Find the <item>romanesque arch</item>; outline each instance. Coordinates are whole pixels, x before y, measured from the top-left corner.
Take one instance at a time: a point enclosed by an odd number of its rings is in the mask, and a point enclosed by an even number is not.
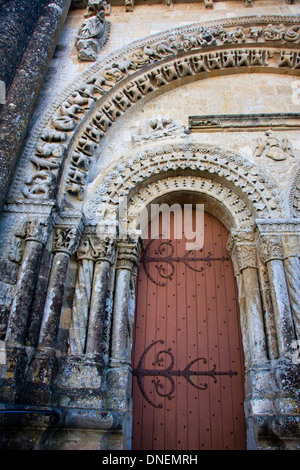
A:
[[[116,447],[128,449],[130,413],[130,352],[136,271],[143,247],[137,224],[141,209],[160,195],[173,191],[192,191],[213,202],[211,210],[226,223],[231,232],[228,247],[231,254],[238,286],[242,328],[247,371],[245,412],[248,424],[249,446],[255,447],[259,438],[265,435],[285,438],[295,429],[296,421],[290,419],[296,409],[293,403],[285,414],[277,404],[296,392],[291,358],[293,343],[299,336],[299,295],[295,290],[298,268],[299,219],[271,176],[243,155],[210,146],[192,144],[182,140],[155,147],[136,148],[134,153],[112,163],[104,172],[93,179],[89,172],[91,161],[101,158],[103,142],[127,113],[133,113],[135,105],[188,82],[220,75],[254,72],[279,73],[298,76],[300,68],[298,45],[297,19],[288,17],[246,17],[183,27],[135,43],[89,68],[72,86],[55,101],[29,137],[7,201],[6,215],[10,221],[13,214],[22,228],[15,232],[12,222],[4,242],[16,279],[12,304],[7,318],[6,339],[8,366],[12,379],[7,382],[13,394],[17,383],[25,402],[59,408],[57,427],[94,427],[104,433],[109,430]],[[119,241],[112,222],[117,218],[120,200],[128,199],[126,224],[129,236]],[[290,385],[289,390],[281,385],[285,379]],[[82,407],[88,410],[80,422]]]

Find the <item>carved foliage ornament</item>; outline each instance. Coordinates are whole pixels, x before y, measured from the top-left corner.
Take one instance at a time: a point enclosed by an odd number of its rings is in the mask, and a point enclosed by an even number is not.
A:
[[[101,100],[97,111],[88,119],[68,164],[65,191],[80,202],[84,190],[90,159],[96,154],[99,143],[114,123],[129,108],[145,96],[163,86],[183,78],[225,68],[246,67],[285,67],[296,70],[300,68],[300,52],[296,50],[278,50],[278,46],[282,47],[286,44],[298,42],[298,25],[290,24],[295,20],[287,17],[284,31],[280,25],[280,34],[274,32],[279,26],[271,26],[270,18],[260,18],[260,23],[268,23],[265,27],[244,26],[232,27],[233,23],[251,23],[251,18],[232,20],[222,25],[216,24],[207,27],[192,26],[174,30],[170,33],[152,38],[149,42],[142,41],[135,43],[135,49],[129,50],[122,55],[112,54],[105,63],[99,63],[85,74],[86,78],[53,106],[53,113],[50,120],[46,117],[42,123],[43,131],[47,133],[57,131],[61,133],[54,138],[48,134],[45,144],[39,136],[38,142],[34,144],[34,136],[29,141],[25,152],[31,160],[32,167],[26,176],[22,194],[29,199],[53,198],[53,189],[57,184],[58,171],[56,167],[64,161],[64,147],[67,147],[77,126],[96,102]],[[207,52],[206,46],[218,46],[227,44],[235,49]],[[15,191],[24,179],[24,175],[17,174],[11,192],[12,198]],[[276,49],[271,52],[259,45],[274,44],[274,37],[281,37]],[[24,157],[19,171],[24,173],[27,163]],[[160,61],[170,56],[170,63],[160,65]],[[143,68],[152,64],[152,69],[143,74]],[[105,101],[105,95],[110,92],[110,99]],[[186,55],[176,60],[178,53]],[[134,73],[134,78],[129,82],[128,78]],[[253,46],[245,48],[246,43]],[[272,17],[273,23],[278,20]]]

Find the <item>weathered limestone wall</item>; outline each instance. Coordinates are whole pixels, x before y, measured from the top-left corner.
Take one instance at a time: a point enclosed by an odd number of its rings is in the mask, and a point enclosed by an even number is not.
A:
[[[299,218],[293,218],[289,193],[299,165],[300,142],[298,121],[289,129],[286,122],[272,135],[266,135],[269,126],[252,127],[246,124],[238,131],[232,121],[227,127],[207,125],[189,129],[188,116],[239,115],[242,123],[245,114],[266,113],[274,117],[279,113],[299,113],[292,86],[297,79],[299,60],[296,42],[285,39],[273,48],[261,39],[265,63],[259,55],[256,69],[248,62],[247,73],[235,64],[228,74],[225,55],[220,73],[201,80],[194,69],[187,77],[174,73],[174,51],[158,59],[160,68],[165,63],[177,78],[161,88],[154,77],[156,58],[149,59],[140,69],[118,70],[111,82],[107,79],[103,95],[91,88],[87,99],[85,88],[75,89],[72,97],[83,107],[69,109],[63,90],[76,80],[76,86],[87,85],[91,63],[78,61],[75,37],[84,20],[85,9],[71,10],[59,39],[32,121],[27,152],[18,170],[0,226],[1,252],[0,288],[1,308],[0,347],[1,407],[39,407],[51,413],[45,417],[2,418],[2,428],[13,426],[19,429],[15,440],[4,434],[1,446],[11,448],[82,448],[121,449],[130,447],[130,357],[136,271],[142,247],[136,229],[137,215],[143,202],[150,203],[158,196],[166,196],[171,191],[194,191],[202,195],[231,232],[228,249],[232,255],[239,292],[243,338],[246,360],[245,408],[249,448],[296,448],[299,444],[299,426],[295,365],[292,361],[291,342],[298,336],[299,296],[296,289],[298,274]],[[255,1],[253,8],[245,8],[243,2],[216,2],[212,11],[201,4],[179,4],[171,8],[160,5],[137,5],[132,12],[125,12],[123,7],[113,7],[107,19],[111,24],[110,36],[97,58],[104,61],[109,54],[149,35],[195,22],[250,15],[298,15],[300,6],[277,2]],[[96,224],[99,214],[108,227],[116,210],[114,198],[131,196],[129,216],[134,237],[118,243],[110,231],[104,239],[99,239]],[[152,73],[148,90],[143,93],[135,86],[135,94],[125,99],[123,92],[130,79],[144,79],[151,68]],[[109,113],[103,118],[111,127],[101,129],[99,108]],[[293,63],[279,49],[294,48]],[[110,112],[110,97],[116,99],[120,90],[122,99]],[[204,52],[198,44],[193,51],[185,51],[183,57]],[[255,50],[255,41],[248,33],[246,48]],[[232,44],[220,43],[218,51],[230,50]],[[64,191],[69,181],[80,191]],[[23,433],[32,432],[30,443]],[[56,114],[56,126],[54,131],[52,116]],[[48,107],[57,97],[56,106]]]
[[[244,3],[240,1],[215,2],[213,10],[205,8],[204,3],[175,4],[171,7],[158,4],[150,5],[137,4],[132,12],[126,12],[124,6],[114,6],[106,18],[111,24],[111,30],[108,42],[98,55],[98,60],[134,41],[153,34],[196,22],[203,22],[226,18],[234,18],[238,16],[267,15],[296,15],[300,13],[300,4],[287,5],[285,0],[266,1],[262,0],[255,0],[253,7],[245,7]],[[78,61],[77,52],[75,45],[76,36],[84,20],[85,9],[71,9],[68,16],[63,30],[58,41],[54,57],[51,63],[46,81],[36,113],[36,118],[58,94],[62,91],[81,73],[92,63]]]
[[[144,146],[154,146],[162,138],[170,142],[179,137],[186,143],[199,143],[221,147],[227,150],[234,150],[248,158],[272,175],[282,189],[283,193],[289,189],[299,163],[300,139],[298,130],[276,130],[276,137],[280,140],[285,138],[291,141],[294,154],[281,161],[275,161],[271,158],[254,156],[259,139],[266,139],[266,130],[223,130],[207,131],[184,133],[184,129],[189,127],[188,117],[196,115],[202,116],[209,115],[235,114],[294,113],[299,112],[299,106],[293,98],[293,85],[295,78],[272,74],[244,74],[230,77],[216,77],[185,85],[170,91],[140,106],[135,107],[134,113],[129,112],[126,119],[118,126],[118,132],[112,132],[108,137],[102,150],[103,157],[91,168],[91,177],[101,175],[101,170],[107,168],[117,160],[136,149],[140,149]],[[172,124],[165,126],[165,130],[152,130],[150,126],[150,119],[168,117],[172,120]]]

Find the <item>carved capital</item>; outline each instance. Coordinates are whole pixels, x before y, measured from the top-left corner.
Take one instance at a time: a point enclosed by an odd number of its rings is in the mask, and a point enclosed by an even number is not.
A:
[[[284,236],[283,245],[283,250],[284,258],[296,257],[300,257],[300,234],[287,234]]]
[[[248,244],[246,245],[240,245],[236,246],[235,253],[239,269],[240,272],[247,268],[257,268],[257,252],[256,245],[252,244]]]
[[[261,259],[265,264],[273,260],[282,260],[284,256],[283,251],[282,237],[274,234],[270,235],[261,235],[259,238],[259,242],[258,246],[259,254]]]
[[[118,254],[117,269],[127,269],[136,272],[140,259],[142,248],[142,243],[140,239],[127,239],[129,240],[119,241],[118,244]]]
[[[105,261],[112,262],[113,253],[115,245],[114,239],[106,238],[100,239],[94,234],[82,235],[79,247],[77,251],[77,259],[89,259],[95,262],[98,261]]]
[[[26,241],[35,241],[44,244],[45,242],[45,235],[44,230],[46,225],[38,220],[30,220],[26,222],[25,227],[25,237],[24,237]]]
[[[78,237],[78,231],[77,227],[63,226],[58,226],[54,228],[53,247],[53,252],[63,252],[70,255],[75,251]]]
[[[255,243],[256,237],[254,232],[252,231],[242,230],[244,231],[238,231],[232,230],[229,237],[227,244],[227,248],[228,252],[232,253],[233,250],[239,245],[251,244]]]
[[[253,231],[232,231],[228,240],[227,247],[228,252],[232,255],[235,276],[241,273],[245,269],[250,267],[253,268],[257,268],[257,248],[256,239],[255,235]]]
[[[24,223],[22,227],[15,235],[14,240],[10,249],[8,256],[9,260],[16,263],[21,264],[26,243],[26,242],[33,241],[41,244],[45,244],[46,238],[46,223],[36,219],[34,220],[29,220]]]

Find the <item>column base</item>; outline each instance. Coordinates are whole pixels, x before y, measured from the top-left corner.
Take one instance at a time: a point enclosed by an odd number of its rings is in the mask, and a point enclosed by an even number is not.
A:
[[[90,355],[92,356],[82,355],[71,355],[64,358],[61,362],[56,385],[57,389],[57,402],[59,406],[74,408],[74,407],[98,409],[99,410],[103,408],[103,360],[101,354]]]

